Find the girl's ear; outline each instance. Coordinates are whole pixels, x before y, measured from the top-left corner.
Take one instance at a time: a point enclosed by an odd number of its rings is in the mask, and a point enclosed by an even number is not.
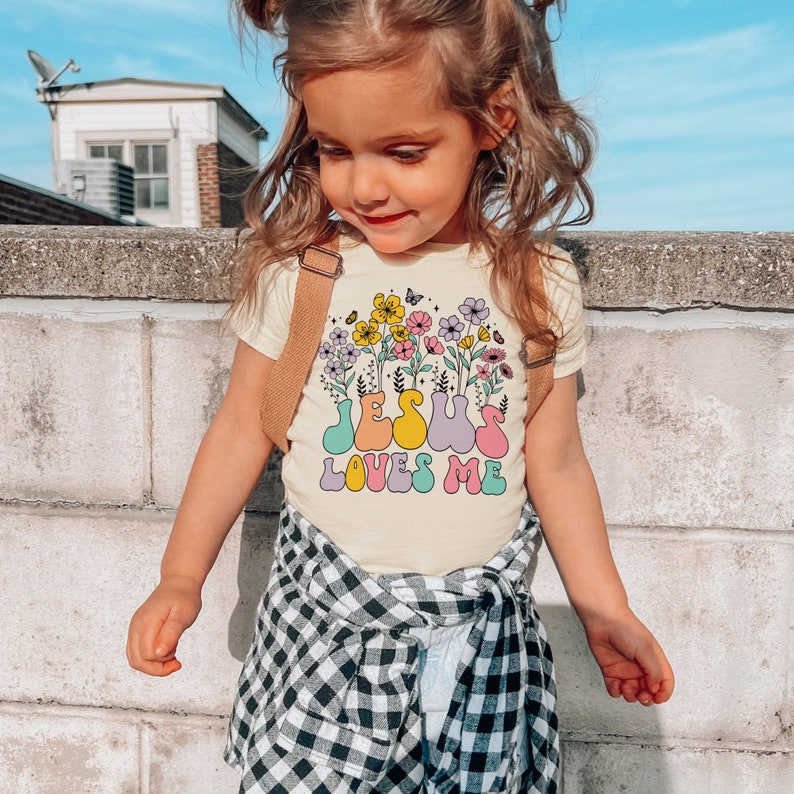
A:
[[[488,100],[488,110],[493,124],[493,128],[484,132],[481,137],[480,144],[482,150],[492,150],[498,147],[504,139],[515,126],[517,119],[515,113],[506,102],[507,98],[514,94],[514,87],[512,81],[508,80],[492,92]]]

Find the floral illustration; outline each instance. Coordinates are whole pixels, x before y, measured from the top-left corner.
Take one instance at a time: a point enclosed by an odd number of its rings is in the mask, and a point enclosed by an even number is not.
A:
[[[353,344],[347,342],[349,332],[336,326],[330,334],[330,341],[325,341],[320,344],[318,352],[319,357],[326,362],[323,371],[323,383],[326,388],[347,397],[348,388],[355,378],[355,373],[352,372],[356,359],[360,354],[360,350]]]
[[[506,354],[502,348],[488,348],[481,353],[480,360],[486,362],[484,365],[477,364],[477,373],[475,377],[481,382],[477,385],[482,388],[485,398],[481,405],[488,405],[492,397],[503,390],[503,381],[512,379],[514,375],[512,368],[504,361]],[[506,409],[506,404],[502,410],[503,414]]]
[[[406,297],[407,309],[398,295],[378,293],[374,296],[369,318],[360,320],[358,311],[352,311],[346,321],[353,329],[335,327],[319,346],[318,355],[324,361],[323,384],[338,400],[349,397],[351,384],[355,381],[354,391],[361,397],[367,391],[382,392],[388,364],[395,364],[387,371],[398,393],[406,388],[416,389],[427,372],[435,390],[464,395],[474,385],[478,404],[488,404],[492,397],[502,391],[504,380],[513,379],[512,369],[505,363],[506,353],[500,345],[503,340],[494,333],[495,344],[485,322],[491,313],[483,297],[467,297],[457,308],[457,313],[436,317],[416,306],[424,297],[410,291]]]

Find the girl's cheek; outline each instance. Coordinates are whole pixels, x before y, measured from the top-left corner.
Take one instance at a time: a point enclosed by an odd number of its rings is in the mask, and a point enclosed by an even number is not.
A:
[[[339,181],[338,177],[335,178],[333,168],[325,167],[321,166],[320,171],[320,187],[327,200],[333,205],[338,204],[339,194]]]

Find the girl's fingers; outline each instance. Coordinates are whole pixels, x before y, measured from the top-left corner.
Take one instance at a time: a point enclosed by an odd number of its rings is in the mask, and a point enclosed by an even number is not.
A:
[[[614,698],[618,698],[621,697],[621,684],[620,680],[612,678],[606,678],[605,681],[606,687],[609,695]]]
[[[653,695],[653,699],[656,704],[660,704],[668,701],[673,692],[674,686],[674,678],[671,670],[668,677],[663,678],[658,689]]]

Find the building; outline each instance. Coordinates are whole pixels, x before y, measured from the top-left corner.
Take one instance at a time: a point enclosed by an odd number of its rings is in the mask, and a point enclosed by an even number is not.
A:
[[[28,224],[51,225],[122,226],[147,225],[143,220],[122,216],[116,211],[108,211],[37,186],[16,179],[4,174],[0,174],[0,225]]]
[[[221,85],[124,78],[111,80],[39,88],[39,101],[48,105],[52,118],[53,181],[55,191],[88,203],[91,183],[98,179],[108,181],[116,171],[123,180],[130,170],[114,166],[117,162],[133,168],[134,200],[130,196],[134,217],[157,226],[209,227],[236,226],[242,219],[241,197],[259,163],[259,145],[268,133]]]

